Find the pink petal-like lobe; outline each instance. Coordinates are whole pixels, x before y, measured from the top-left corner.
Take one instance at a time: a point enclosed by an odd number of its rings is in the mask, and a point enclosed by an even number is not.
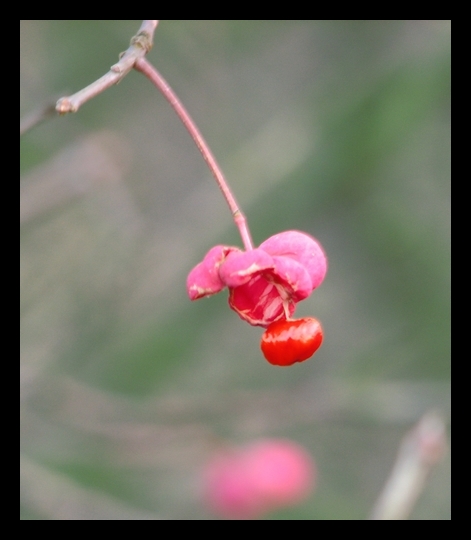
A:
[[[219,276],[219,268],[229,254],[236,251],[240,252],[239,248],[219,245],[210,249],[202,261],[191,270],[187,279],[187,292],[191,300],[194,300],[220,292],[226,286]]]
[[[247,283],[257,275],[266,270],[275,268],[273,258],[264,251],[260,249],[254,249],[246,252],[233,252],[229,254],[221,265],[219,271],[219,275],[222,281],[230,288],[238,287]]]
[[[273,256],[277,255],[291,258],[295,260],[303,266],[307,271],[311,279],[313,290],[321,284],[325,276],[327,269],[327,260],[324,251],[318,242],[313,238],[305,233],[298,231],[286,231],[270,237],[258,247]]]
[[[294,259],[286,256],[274,256],[275,268],[274,273],[276,276],[276,281],[281,284],[286,292],[293,301],[297,302],[306,298],[311,294],[313,288],[311,278],[305,267]]]

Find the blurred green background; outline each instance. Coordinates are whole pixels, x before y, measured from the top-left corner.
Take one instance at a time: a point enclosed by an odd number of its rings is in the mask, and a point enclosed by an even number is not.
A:
[[[366,519],[391,469],[401,438],[427,410],[436,409],[449,418],[450,335],[450,22],[409,21],[161,21],[149,58],[177,92],[216,155],[248,219],[255,243],[289,228],[307,231],[322,243],[330,261],[324,284],[297,308],[297,315],[312,315],[323,321],[325,344],[311,360],[286,369],[271,367],[258,350],[262,329],[249,326],[227,307],[227,293],[191,303],[185,293],[186,274],[214,244],[240,245],[239,237],[220,193],[196,147],[167,102],[143,76],[133,71],[119,84],[84,105],[77,114],[48,120],[21,138],[21,519],[215,519],[201,504],[199,470],[220,441],[239,444],[263,437],[291,438],[304,445],[314,457],[320,474],[315,494],[302,505],[269,515],[266,519]],[[20,21],[20,118],[49,100],[78,91],[105,73],[139,28],[141,21]],[[450,520],[450,454],[434,470],[410,518]]]

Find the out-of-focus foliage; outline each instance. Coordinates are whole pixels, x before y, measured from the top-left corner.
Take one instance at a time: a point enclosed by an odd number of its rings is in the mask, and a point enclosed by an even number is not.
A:
[[[325,282],[296,312],[323,321],[325,342],[312,360],[286,369],[269,366],[259,349],[261,330],[245,324],[229,308],[223,294],[191,304],[185,294],[185,276],[214,243],[241,245],[227,208],[198,151],[168,104],[144,77],[133,71],[119,84],[83,106],[79,113],[42,123],[21,139],[21,515],[23,519],[213,519],[200,503],[198,472],[212,449],[224,439],[241,443],[260,437],[284,437],[296,440],[314,454],[319,472],[317,493],[301,506],[271,515],[273,519],[366,519],[390,471],[402,434],[431,407],[449,415],[450,173],[450,23],[446,21],[162,21],[149,57],[179,94],[216,155],[246,215],[256,244],[281,230],[301,229],[318,238],[329,256],[329,270]],[[22,21],[20,27],[21,61],[20,115],[26,114],[49,99],[77,91],[105,73],[140,25],[140,21]],[[411,517],[415,519],[450,519],[449,456],[435,470]]]

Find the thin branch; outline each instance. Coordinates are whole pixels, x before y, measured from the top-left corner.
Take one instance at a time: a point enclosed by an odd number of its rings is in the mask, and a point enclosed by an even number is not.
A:
[[[157,88],[164,96],[177,114],[196,144],[213,175],[224,196],[233,216],[236,225],[240,233],[245,249],[249,250],[253,249],[253,245],[246,219],[239,207],[234,196],[231,191],[219,165],[205,140],[187,111],[175,93],[167,82],[160,74],[146,59],[142,57],[135,62],[134,68],[146,76]]]
[[[375,520],[403,520],[408,518],[423,488],[431,470],[443,457],[446,451],[446,443],[445,424],[440,415],[434,412],[430,412],[423,416],[416,426],[404,437],[399,450],[395,465],[387,482],[373,509],[370,519]]]
[[[158,23],[158,20],[144,20],[136,35],[131,40],[131,45],[125,52],[121,54],[119,62],[110,67],[110,71],[94,82],[71,96],[61,98],[57,102],[55,110],[61,114],[65,114],[71,112],[77,112],[80,107],[86,102],[121,80],[131,70],[138,59],[142,58],[151,50],[153,43],[153,35]]]

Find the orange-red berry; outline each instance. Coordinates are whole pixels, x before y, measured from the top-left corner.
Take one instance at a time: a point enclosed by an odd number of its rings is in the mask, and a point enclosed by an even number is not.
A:
[[[270,324],[262,336],[261,345],[262,352],[269,363],[280,366],[289,366],[297,362],[301,362],[311,357],[321,345],[323,338],[323,332],[320,323],[317,319],[311,317],[307,317],[296,320],[288,320],[276,321]]]

